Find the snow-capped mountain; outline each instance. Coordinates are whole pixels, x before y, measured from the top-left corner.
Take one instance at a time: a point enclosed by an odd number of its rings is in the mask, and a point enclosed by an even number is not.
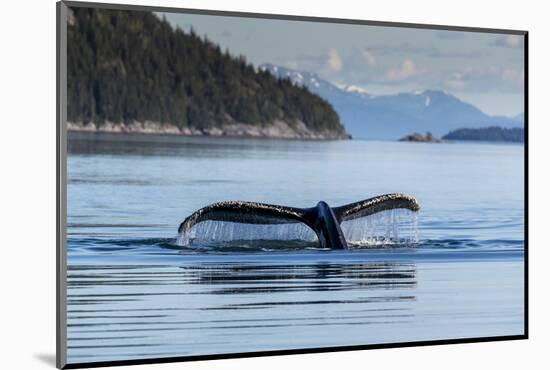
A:
[[[522,122],[513,118],[489,116],[471,104],[467,103],[448,93],[440,90],[426,90],[390,95],[373,95],[363,88],[351,85],[336,85],[325,80],[313,73],[298,71],[270,64],[264,64],[259,68],[267,71],[280,78],[288,78],[295,84],[305,86],[312,92],[317,94],[331,103],[339,115],[347,131],[357,138],[396,139],[415,132],[431,132],[436,136],[442,136],[453,130],[460,128],[478,128],[491,126],[512,127],[522,127]]]

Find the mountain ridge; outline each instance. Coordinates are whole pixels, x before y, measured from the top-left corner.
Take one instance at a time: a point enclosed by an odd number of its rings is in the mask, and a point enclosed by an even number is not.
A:
[[[512,118],[487,115],[472,104],[466,102],[443,90],[428,89],[389,95],[376,95],[368,93],[366,89],[351,85],[336,85],[320,77],[314,73],[299,71],[270,64],[262,64],[258,69],[268,71],[279,78],[288,79],[294,84],[307,87],[310,91],[317,94],[330,102],[339,115],[347,131],[355,137],[377,139],[397,139],[413,132],[431,132],[437,136],[442,136],[453,130],[466,127],[481,128],[490,126],[513,127],[521,127],[521,120]]]

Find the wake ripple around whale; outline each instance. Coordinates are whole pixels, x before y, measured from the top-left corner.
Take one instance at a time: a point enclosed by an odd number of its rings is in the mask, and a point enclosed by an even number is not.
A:
[[[176,258],[183,255],[223,255],[237,253],[245,253],[280,252],[285,253],[306,252],[328,252],[332,250],[320,248],[316,241],[294,240],[279,241],[275,240],[239,240],[222,242],[196,243],[183,247],[178,244],[176,238],[127,238],[113,239],[91,238],[69,238],[68,247],[72,255],[89,256],[127,256],[146,257],[157,256],[168,257],[172,256]],[[414,243],[408,242],[385,242],[379,241],[373,244],[351,244],[351,251],[379,252],[388,251],[386,252],[410,251],[419,254],[426,252],[449,251],[522,251],[525,243],[521,240],[505,239],[480,240],[464,238],[451,239],[447,238],[440,239],[421,239]]]

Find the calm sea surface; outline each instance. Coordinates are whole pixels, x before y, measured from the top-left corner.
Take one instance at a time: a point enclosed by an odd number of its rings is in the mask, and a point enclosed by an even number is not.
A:
[[[359,140],[326,142],[92,134],[70,133],[68,149],[68,273],[67,277],[68,363],[384,343],[523,334],[524,267],[523,146],[475,143],[433,144],[363,141]],[[416,196],[420,204],[417,244],[338,251],[290,248],[288,242],[270,243],[270,249],[207,249],[183,248],[176,244],[178,224],[192,212],[208,204],[224,200],[246,200],[309,208],[322,199],[334,207],[392,191]]]

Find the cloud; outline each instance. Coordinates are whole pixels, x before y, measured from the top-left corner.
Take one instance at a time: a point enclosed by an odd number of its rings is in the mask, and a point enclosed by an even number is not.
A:
[[[454,58],[475,59],[480,58],[489,54],[487,52],[477,51],[469,51],[471,52],[465,51],[464,52],[458,51],[443,51],[437,50],[427,55],[436,58]]]
[[[473,91],[486,91],[488,86],[493,90],[497,89],[501,91],[522,91],[524,87],[524,70],[507,67],[495,66],[476,68],[470,66],[458,71],[452,73],[443,81],[443,85],[450,90]]]
[[[435,34],[437,38],[442,39],[451,40],[455,40],[464,38],[465,35],[464,32],[456,31],[440,31]]]
[[[323,55],[298,55],[293,58],[289,59],[283,57],[276,60],[272,61],[274,64],[278,64],[295,70],[318,73],[322,73],[325,72],[329,74],[335,73],[331,71],[328,66],[328,60],[327,53]]]
[[[455,72],[447,79],[443,82],[443,85],[447,88],[451,90],[463,90],[466,86],[466,82],[464,78],[464,74],[459,72]]]
[[[433,53],[438,51],[438,49],[434,47],[427,47],[419,46],[409,42],[403,42],[398,45],[378,44],[369,46],[368,49],[382,55],[403,54],[401,53],[412,54],[428,54]]]
[[[336,48],[330,48],[325,55],[303,55],[297,56],[291,59],[279,59],[276,63],[295,70],[316,73],[327,78],[333,78],[345,73],[344,68],[345,63],[347,69],[350,65],[349,60],[342,57]]]
[[[522,70],[518,70],[510,68],[505,68],[500,71],[500,75],[503,81],[518,82],[523,83],[524,81],[524,71]]]
[[[282,63],[284,67],[296,70],[299,69],[299,65],[297,61],[293,60],[289,60]]]
[[[342,64],[343,66],[342,60],[336,48],[331,48],[328,53],[328,58],[326,64],[327,67],[330,71],[335,72],[340,72],[342,69]]]
[[[361,55],[363,59],[369,67],[375,67],[377,63],[376,59],[372,53],[366,49],[365,49],[361,51]]]
[[[339,47],[327,48],[324,53],[300,55],[293,58],[283,58],[273,62],[296,70],[313,72],[330,81],[345,84],[396,90],[400,87],[404,90],[420,88],[445,89],[451,92],[470,93],[494,92],[505,93],[515,93],[522,92],[524,88],[524,63],[514,63],[503,60],[496,60],[492,63],[481,63],[477,60],[486,61],[497,50],[462,50],[440,49],[409,43],[399,43],[409,51],[424,52],[425,54],[406,53],[387,55],[371,48],[361,47],[346,50]],[[395,46],[390,49],[396,50],[400,48]],[[506,49],[510,51],[519,49]],[[497,38],[492,36],[493,41]]]
[[[384,76],[384,80],[394,82],[403,81],[411,78],[417,76],[419,72],[413,61],[408,58],[403,61],[401,65],[397,67],[392,67],[387,70]]]
[[[523,48],[524,46],[524,36],[518,35],[504,35],[499,37],[494,41],[493,45],[500,46],[500,47],[517,48]]]
[[[374,45],[369,47],[368,49],[376,52],[381,55],[397,55],[401,54],[426,56],[433,58],[458,58],[473,59],[483,57],[489,54],[485,51],[478,51],[474,50],[470,51],[444,50],[431,46],[427,47],[419,46],[409,42],[404,42],[396,46],[384,45]]]

